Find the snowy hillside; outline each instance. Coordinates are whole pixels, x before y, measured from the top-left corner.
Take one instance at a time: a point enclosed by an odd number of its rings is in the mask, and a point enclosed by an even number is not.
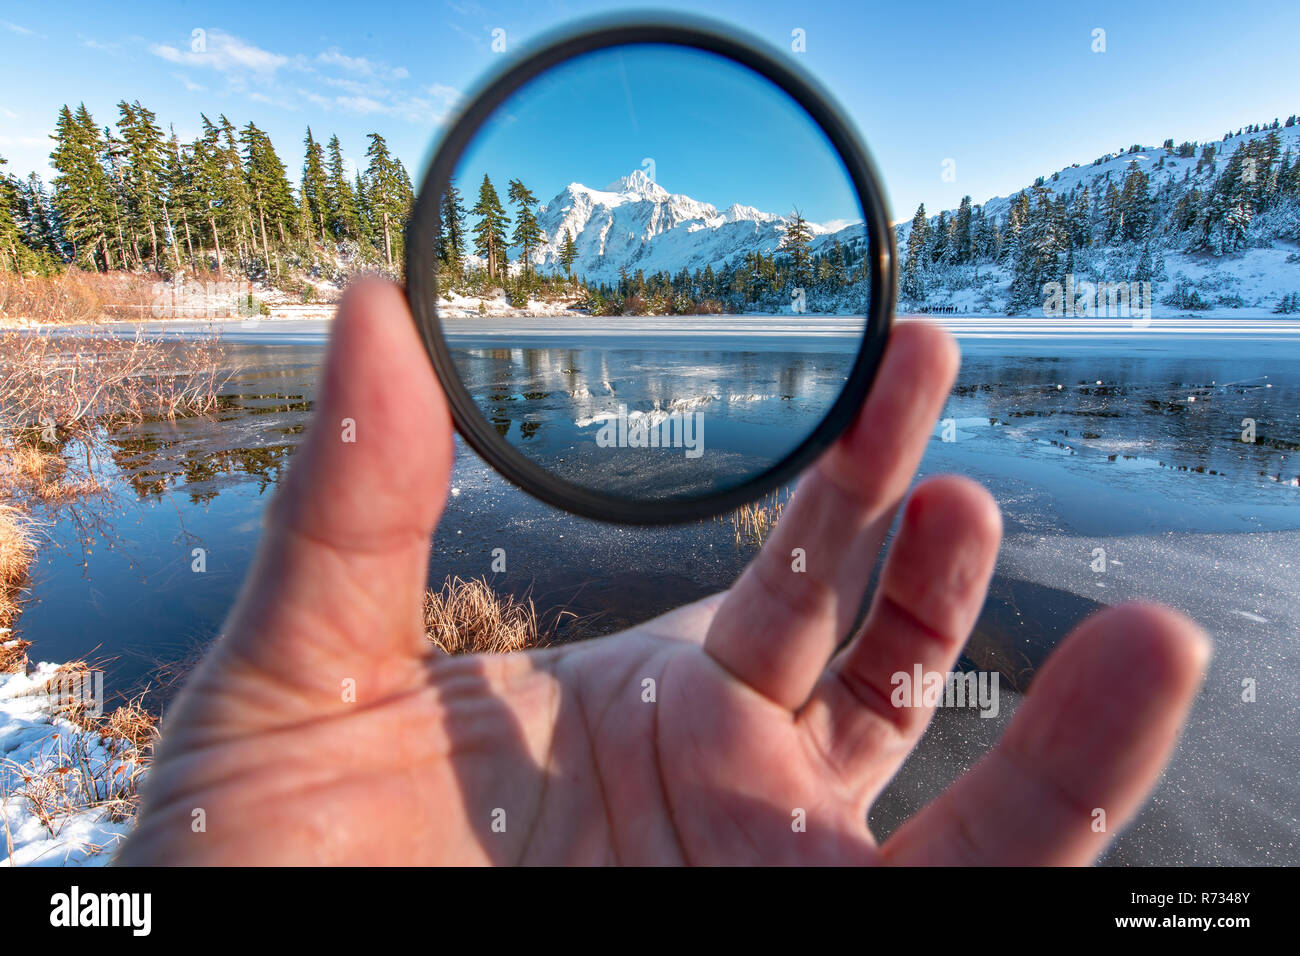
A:
[[[775,253],[790,221],[786,216],[735,203],[721,212],[712,204],[684,195],[670,193],[638,169],[600,189],[572,182],[541,208],[538,220],[547,240],[533,252],[532,261],[540,271],[563,272],[558,256],[566,234],[573,234],[576,251],[572,272],[591,283],[614,283],[623,267],[630,273],[678,272],[733,264],[750,252]],[[860,225],[838,225],[837,229],[809,222],[814,253],[832,245],[835,238],[847,247],[861,247]],[[514,262],[522,251],[517,247],[509,251]]]
[[[1016,195],[992,198],[982,205],[925,216],[925,242],[911,240],[917,219],[896,227],[901,259],[911,250],[912,268],[904,260],[903,308],[1022,315],[1041,315],[1041,285],[1070,275],[1083,282],[1150,282],[1156,314],[1260,315],[1300,310],[1300,124],[1286,124],[1254,126],[1215,142],[1131,148],[1084,165],[1077,163],[1046,176]]]

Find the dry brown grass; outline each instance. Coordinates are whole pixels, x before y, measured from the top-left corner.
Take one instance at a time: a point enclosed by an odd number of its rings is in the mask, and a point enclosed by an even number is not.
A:
[[[3,635],[0,639],[0,674],[17,673],[25,673],[27,662],[26,650],[31,646],[31,642]]]
[[[782,515],[785,502],[779,492],[773,492],[763,499],[745,504],[729,515],[736,543],[748,541],[756,546],[761,546]]]
[[[170,417],[208,412],[216,407],[218,389],[229,373],[222,370],[223,351],[215,342],[206,340],[172,346],[138,335],[129,338],[94,335],[63,335],[11,331],[0,333],[0,366],[6,370],[0,385],[0,426],[6,434],[24,433],[52,444],[50,436],[61,441],[80,435],[90,424],[106,421],[138,421],[150,416]]]
[[[10,639],[10,628],[19,611],[19,600],[26,582],[28,570],[36,551],[35,522],[20,510],[8,504],[0,503],[0,642]],[[5,650],[0,647],[0,672],[4,671]]]
[[[426,592],[424,606],[425,631],[432,644],[447,654],[502,653],[516,652],[544,645],[549,635],[540,628],[535,607],[530,597],[520,600],[510,595],[498,595],[484,579],[465,580],[455,576],[446,581],[440,592],[431,589]]]
[[[70,469],[66,460],[56,451],[35,445],[18,444],[0,445],[0,486],[8,490],[10,494],[20,493],[48,505],[56,505],[85,499],[103,490],[103,486],[93,474]]]
[[[153,418],[170,418],[211,413],[217,409],[219,390],[231,372],[224,370],[224,352],[214,340],[204,340],[171,346],[136,335],[132,337],[0,331],[0,366],[5,373],[0,382],[0,496],[54,505],[83,500],[103,490],[95,475],[94,461],[105,451],[106,428]]]
[[[86,324],[116,318],[132,319],[149,318],[155,297],[153,286],[164,278],[160,275],[123,272],[102,273],[86,272],[73,268],[58,276],[38,277],[6,273],[0,274],[0,322],[16,324],[26,321],[47,324]]]

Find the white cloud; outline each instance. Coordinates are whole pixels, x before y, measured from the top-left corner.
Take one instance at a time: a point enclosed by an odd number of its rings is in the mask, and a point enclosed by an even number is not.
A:
[[[387,113],[389,108],[373,99],[365,96],[336,97],[337,103],[345,109],[360,114]]]
[[[177,72],[169,74],[189,92],[196,92],[205,91],[206,87],[193,81],[187,75]]]
[[[210,70],[221,75],[225,93],[246,95],[254,101],[294,110],[306,103],[323,110],[337,110],[361,116],[387,116],[414,124],[440,125],[462,96],[458,89],[441,84],[411,88],[409,71],[403,67],[393,67],[382,61],[349,54],[334,46],[312,57],[300,54],[288,55],[264,49],[215,27],[198,36],[188,48],[156,43],[149,45],[150,52],[168,62],[196,70]],[[171,73],[172,77],[189,92],[205,91],[205,86],[192,80],[188,71]],[[296,73],[297,82],[284,82]]]
[[[296,111],[298,107],[291,101],[283,97],[271,96],[261,92],[255,91],[248,93],[249,100],[260,103],[291,111]]]
[[[317,55],[315,62],[328,67],[335,67],[358,76],[376,79],[400,80],[409,78],[409,71],[403,67],[391,68],[386,63],[371,60],[365,57],[354,57],[344,53],[335,46]]]
[[[316,58],[317,62],[327,65],[337,66],[349,71],[369,76],[374,75],[375,67],[369,60],[363,57],[352,57],[342,53],[335,47],[319,54]]]
[[[21,35],[34,36],[35,34],[33,30],[8,21],[0,21],[0,25],[10,31]]]
[[[250,73],[266,79],[273,76],[277,70],[289,62],[289,58],[258,47],[230,34],[215,29],[206,31],[202,44],[195,42],[190,49],[182,50],[169,45],[157,44],[150,45],[150,51],[161,58],[181,65],[212,69],[225,73]]]
[[[428,93],[447,108],[451,108],[458,104],[462,97],[462,93],[458,90],[452,87],[442,84],[435,83],[428,88]]]

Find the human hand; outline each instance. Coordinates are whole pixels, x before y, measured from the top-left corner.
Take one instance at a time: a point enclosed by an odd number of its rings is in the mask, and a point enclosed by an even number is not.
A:
[[[453,455],[452,424],[400,291],[371,280],[349,290],[337,316],[313,425],[267,518],[264,541],[222,635],[168,713],[138,822],[117,858],[124,864],[796,863],[801,864],[1079,864],[1092,862],[1137,809],[1167,760],[1203,673],[1210,647],[1197,627],[1173,611],[1139,604],[1107,609],[1081,624],[1042,667],[998,747],[880,846],[867,831],[867,810],[920,739],[932,713],[890,705],[892,673],[951,670],[983,604],[1002,532],[996,504],[977,484],[955,477],[928,479],[911,492],[863,627],[838,654],[859,609],[871,569],[956,376],[955,342],[937,327],[907,323],[894,329],[875,387],[856,423],[802,479],[777,528],[733,588],[619,634],[583,643],[513,655],[445,657],[426,640],[421,617],[431,538],[446,498]],[[1093,808],[1106,810],[1107,832],[1093,832]],[[343,418],[355,420],[355,442],[340,441]],[[791,569],[793,548],[806,551],[806,572]],[[654,679],[657,701],[641,700],[645,679]],[[355,680],[355,703],[341,692]],[[807,829],[791,826],[800,809]]]

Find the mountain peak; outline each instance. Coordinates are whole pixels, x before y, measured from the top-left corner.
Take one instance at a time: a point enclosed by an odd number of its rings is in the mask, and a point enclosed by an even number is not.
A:
[[[620,178],[609,184],[604,191],[627,195],[633,195],[641,198],[662,200],[668,198],[668,192],[660,186],[641,169],[637,168],[633,170],[627,175]]]

